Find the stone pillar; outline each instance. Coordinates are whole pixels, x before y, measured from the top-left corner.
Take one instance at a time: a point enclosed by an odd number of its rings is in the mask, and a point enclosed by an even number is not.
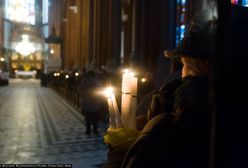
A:
[[[113,59],[119,62],[120,54],[120,0],[111,0],[107,1],[97,0],[73,0],[75,1],[64,0],[63,3],[64,8],[63,11],[63,24],[62,28],[63,32],[63,51],[65,62],[65,67],[71,68],[73,64],[78,63],[81,68],[91,63],[94,64],[95,68],[99,68],[101,65],[105,65],[107,61]],[[77,5],[77,12],[75,13],[72,7]]]
[[[107,58],[114,60],[117,64],[118,66],[120,63],[120,59],[121,43],[121,0],[112,0],[111,3],[110,14],[111,12],[110,29],[109,33],[110,35],[110,42],[109,46],[110,54],[110,58]]]
[[[75,66],[80,66],[80,47],[81,29],[80,31],[81,25],[81,21],[80,23],[81,15],[81,1],[79,0],[64,0],[63,3],[63,20],[62,18],[64,28],[63,29],[63,36],[62,34],[63,40],[63,56],[65,64],[65,68],[75,68]]]
[[[91,56],[92,34],[92,10],[92,5],[91,1],[87,0],[82,0],[81,2],[79,11],[80,15],[80,27],[81,32],[80,45],[80,68],[84,67],[88,62],[88,61]]]
[[[152,71],[156,68],[156,62],[158,55],[162,53],[165,47],[173,47],[175,39],[175,4],[176,2],[160,0],[155,1],[143,0],[133,0],[132,3],[132,37],[129,43],[132,42],[132,56],[134,60],[147,70]]]
[[[96,0],[94,0],[93,3],[93,21],[92,28],[93,30],[92,35],[93,39],[92,44],[92,56],[91,60],[89,60],[90,62],[95,64],[99,63],[99,59],[98,59],[100,52],[100,36],[101,26],[100,22],[101,14],[101,5],[102,1]]]
[[[130,63],[130,59],[132,52],[132,19],[132,0],[128,0],[126,1],[122,1],[122,31],[124,34],[125,35],[121,38],[125,38],[123,40],[124,45],[123,52],[123,64],[125,65],[129,65]]]
[[[91,61],[95,60],[94,61],[95,65],[98,69],[101,65],[106,65],[107,61],[110,60],[115,59],[113,60],[119,61],[120,51],[120,0],[114,0],[104,1],[97,0],[93,1],[93,13],[92,11],[93,19],[93,23],[91,24],[92,30],[92,40],[90,44],[92,45],[92,54]]]

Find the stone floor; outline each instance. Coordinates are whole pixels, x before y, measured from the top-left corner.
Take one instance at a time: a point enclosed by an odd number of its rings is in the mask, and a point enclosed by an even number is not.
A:
[[[106,124],[101,124],[100,135],[85,135],[84,117],[64,100],[64,99],[51,89],[45,87],[41,87],[38,80],[30,79],[28,80],[14,79],[10,81],[10,86],[0,87],[0,160],[0,164],[68,164],[72,164],[74,168],[94,168],[99,167],[106,159],[106,155],[107,149],[103,141],[103,135],[106,130]]]

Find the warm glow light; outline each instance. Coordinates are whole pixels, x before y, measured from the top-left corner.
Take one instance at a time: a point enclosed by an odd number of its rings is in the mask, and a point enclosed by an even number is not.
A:
[[[68,79],[69,77],[69,75],[66,75],[65,78]]]
[[[79,73],[77,72],[76,71],[75,76],[79,76]]]
[[[129,69],[123,69],[123,73],[128,73],[128,76],[132,77],[136,76],[134,75],[136,74]]]
[[[123,73],[128,73],[129,71],[129,69],[123,69]]]
[[[29,36],[25,34],[23,35],[22,36],[22,41],[20,43],[19,42],[15,48],[16,52],[17,52],[24,56],[30,55],[31,53],[35,52],[35,49],[32,43],[29,42]]]
[[[6,60],[2,57],[1,56],[0,61],[4,62]]]
[[[35,0],[5,0],[6,10],[6,15],[7,19],[19,22],[22,22],[35,25]]]
[[[54,50],[52,48],[50,51],[51,54],[54,54]]]
[[[146,78],[142,78],[141,81],[142,82],[146,82]]]
[[[56,76],[60,76],[60,73],[54,73],[55,78]]]
[[[115,90],[111,87],[107,87],[103,92],[103,93],[106,97],[110,97],[115,93],[113,91]]]
[[[133,72],[129,72],[130,77],[135,77],[135,73]]]
[[[124,72],[122,76],[122,87],[121,92],[122,90],[121,109],[121,120],[124,126],[124,127],[134,129],[136,129],[136,122],[135,118],[136,114],[137,98],[137,77],[135,77],[135,73],[133,72],[127,71],[129,72]]]

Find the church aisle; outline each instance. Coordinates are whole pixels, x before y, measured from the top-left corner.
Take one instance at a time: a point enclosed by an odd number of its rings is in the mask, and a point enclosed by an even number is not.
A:
[[[39,80],[29,79],[30,80],[13,79],[9,86],[3,87],[0,88],[0,146],[1,150],[0,155],[0,164],[6,163],[21,164],[34,164],[38,163],[45,164],[72,164],[74,168],[92,168],[99,167],[106,159],[107,148],[103,141],[103,135],[107,126],[103,126],[100,130],[100,135],[85,135],[84,117],[80,114],[64,100],[64,99],[51,89],[40,86]]]

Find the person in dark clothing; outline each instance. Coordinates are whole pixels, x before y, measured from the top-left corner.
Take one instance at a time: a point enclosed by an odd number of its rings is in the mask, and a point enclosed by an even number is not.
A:
[[[138,101],[140,101],[147,93],[151,91],[155,88],[155,84],[153,80],[153,76],[151,72],[146,72],[144,76],[141,80],[141,82],[139,82],[138,89]]]
[[[209,159],[209,150],[210,110],[208,99],[209,99],[208,74],[208,64],[212,51],[211,46],[214,45],[212,40],[215,36],[216,26],[215,18],[208,18],[209,14],[207,10],[198,15],[193,19],[189,28],[185,33],[182,41],[173,54],[181,59],[183,66],[181,80],[177,86],[171,90],[173,97],[170,98],[164,97],[164,108],[153,108],[158,110],[150,119],[148,123],[144,128],[134,144],[129,150],[122,164],[122,168],[149,168],[153,167],[160,168],[208,168]],[[166,94],[162,94],[161,97],[168,95]]]
[[[80,86],[81,92],[80,90],[81,97],[80,95],[81,100],[81,104],[82,112],[85,117],[86,125],[86,129],[85,134],[90,134],[91,132],[91,125],[93,125],[93,132],[96,134],[98,134],[98,122],[101,109],[102,100],[101,96],[96,93],[100,86],[101,86],[100,83],[95,74],[94,71],[88,71],[85,76],[82,80],[80,84]]]
[[[171,59],[170,72],[163,80],[164,85],[165,84],[170,83],[170,82],[178,79],[181,78],[181,73],[183,65],[180,59],[178,58],[171,58],[171,54],[172,56],[173,52],[166,50],[164,50],[164,56],[169,59]]]
[[[157,87],[149,92],[141,98],[140,102],[138,104],[136,112],[137,117],[136,118],[137,130],[142,130],[147,122],[149,117],[151,119],[155,114],[156,116],[163,107],[164,110],[165,106],[174,106],[170,103],[173,103],[174,97],[173,99],[173,94],[175,90],[181,83],[181,76],[182,64],[180,60],[176,59],[171,59],[170,72],[171,73],[167,74],[163,80],[163,84],[162,85]],[[168,57],[165,51],[164,53],[165,57]],[[168,102],[164,101],[168,100]],[[160,108],[160,110],[157,109]]]
[[[148,109],[147,118],[150,120],[161,113],[170,113],[173,111],[174,101],[174,93],[176,90],[181,84],[182,83],[181,78],[178,78],[171,81],[165,83],[159,88],[158,92],[156,92],[153,94],[151,103],[149,108]]]

